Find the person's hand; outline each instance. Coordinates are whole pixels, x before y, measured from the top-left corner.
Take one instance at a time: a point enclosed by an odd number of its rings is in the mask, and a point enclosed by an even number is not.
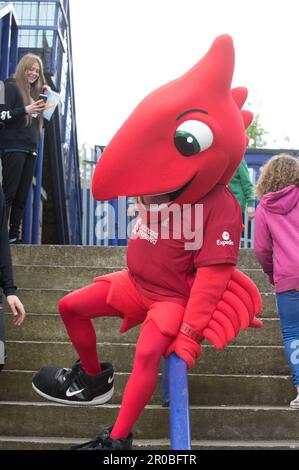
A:
[[[10,307],[12,312],[14,316],[14,324],[17,326],[22,326],[20,325],[24,322],[26,315],[26,313],[23,305],[19,299],[16,295],[11,295],[7,296],[7,302]]]
[[[50,86],[46,85],[43,85],[42,90],[43,92],[48,91],[52,90],[51,89]]]
[[[253,220],[255,216],[255,208],[253,207],[248,207],[247,210],[248,219],[251,220]]]
[[[170,345],[165,353],[165,357],[168,358],[172,352],[175,352],[180,358],[184,360],[187,364],[188,369],[192,369],[194,367],[196,359],[200,357],[202,353],[202,349],[201,344],[198,343],[191,338],[187,336],[180,331],[177,336]]]
[[[33,103],[25,107],[26,113],[29,114],[39,114],[43,113],[46,108],[46,104],[41,100],[38,101]]]

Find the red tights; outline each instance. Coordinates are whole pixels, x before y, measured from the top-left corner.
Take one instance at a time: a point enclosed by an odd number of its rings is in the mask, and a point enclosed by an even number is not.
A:
[[[125,438],[130,432],[139,416],[151,397],[156,387],[158,374],[158,368],[161,357],[174,338],[162,334],[151,319],[142,329],[137,344],[133,370],[125,389],[121,407],[118,417],[111,434],[111,438]],[[96,342],[96,332],[90,319],[103,316],[122,317],[121,313],[106,303],[107,296],[110,288],[110,283],[106,281],[101,281],[73,292],[62,299],[59,303],[59,310],[70,338],[81,360],[82,366],[86,373],[90,375],[95,375],[100,372],[101,368],[97,353]]]

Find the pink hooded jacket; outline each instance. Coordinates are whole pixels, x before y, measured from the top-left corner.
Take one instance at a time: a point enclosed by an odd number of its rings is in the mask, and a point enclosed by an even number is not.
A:
[[[270,282],[274,285],[277,293],[299,288],[299,187],[292,185],[279,191],[266,194],[261,200],[256,212],[255,223],[254,250],[257,258],[262,266],[263,270],[269,277]]]

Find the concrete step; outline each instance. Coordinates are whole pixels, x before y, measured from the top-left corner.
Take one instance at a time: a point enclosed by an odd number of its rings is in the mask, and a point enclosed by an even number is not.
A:
[[[42,246],[24,246],[12,245],[11,248],[14,265],[49,265],[80,266],[103,267],[126,266],[126,248],[122,247],[66,246],[40,245]],[[254,254],[254,251],[250,249],[243,249],[239,251],[239,259],[238,266],[241,268],[253,268],[258,269],[260,266]]]
[[[62,266],[21,266],[19,265],[14,267],[14,278],[17,286],[23,288],[43,288],[50,287],[54,289],[64,289],[75,290],[92,283],[94,278],[100,276],[114,272],[119,270],[119,268],[98,268],[84,267]]]
[[[84,438],[77,438],[33,437],[10,437],[2,436],[0,439],[0,450],[10,450],[33,451],[69,450],[73,445],[77,445],[84,442]],[[134,445],[133,450],[164,450],[170,448],[169,440],[165,439],[156,440],[134,440]],[[196,446],[197,442],[193,445]]]
[[[261,317],[266,318],[278,318],[278,315],[276,303],[276,298],[274,293],[261,293],[262,300],[263,306]]]
[[[26,323],[20,328],[16,328],[11,320],[12,314],[5,314],[6,326],[6,333],[7,339],[15,341],[56,341],[63,342],[69,339],[59,314],[27,314]],[[280,346],[283,344],[280,327],[280,323],[278,319],[267,319],[264,319],[264,327],[260,329],[250,328],[244,332],[243,330],[236,339],[230,344],[243,345],[253,345],[257,346],[266,345]],[[103,342],[136,342],[138,338],[140,328],[135,328],[122,335],[118,332],[122,320],[115,318],[100,318],[93,321],[96,328],[98,341]]]
[[[14,265],[23,265],[74,266],[87,266],[100,268],[103,267],[121,267],[126,265],[126,248],[122,247],[107,247],[85,246],[59,246],[57,245],[23,246],[12,245],[12,256]]]
[[[94,408],[84,407],[64,406],[47,402],[33,392],[31,385],[32,372],[45,365],[71,366],[77,357],[72,346],[68,341],[63,325],[57,312],[57,303],[67,293],[92,282],[94,277],[118,270],[126,265],[126,248],[120,247],[12,246],[15,279],[19,289],[18,294],[25,306],[28,314],[27,320],[22,328],[14,328],[6,313],[8,362],[0,377],[0,437],[0,449],[67,449],[70,445],[96,435],[100,429],[113,423],[118,413],[125,385],[132,369],[138,330],[120,336],[118,330],[121,320],[104,318],[95,321],[98,336],[100,359],[112,361],[116,370],[115,395],[109,404]],[[273,291],[261,269],[252,250],[240,250],[238,267],[254,280],[263,294],[265,326],[262,330],[250,330],[242,333],[226,350],[218,352],[211,346],[204,345],[202,357],[189,376],[193,449],[299,449],[299,427],[298,414],[287,406],[294,397],[294,389],[283,350]],[[144,411],[135,426],[135,448],[160,449],[169,448],[169,410],[160,406],[162,394],[160,373],[157,390],[148,406]]]
[[[192,450],[281,450],[299,450],[299,440],[292,440],[268,441],[262,440],[258,441],[254,440],[250,441],[224,440],[192,440]],[[8,437],[4,436],[0,438],[0,450],[27,450],[31,451],[42,450],[69,450],[71,446],[84,442],[84,438],[79,438],[31,437]],[[170,443],[168,439],[152,440],[141,440],[134,439],[133,450],[166,450],[170,449]]]
[[[78,289],[84,286],[92,283],[94,278],[120,270],[119,267],[102,268],[86,266],[81,267],[73,266],[52,266],[22,265],[18,265],[14,267],[14,278],[17,286],[24,288],[43,288],[50,287],[54,289]],[[269,283],[263,272],[257,269],[243,269],[243,272],[249,276],[257,285],[261,292],[273,292],[273,288]]]
[[[113,405],[104,405],[92,408],[67,406],[56,404],[40,403],[0,402],[0,435],[11,436],[19,435],[29,437],[33,435],[39,437],[49,436],[67,438],[89,438],[96,435],[100,430],[114,423],[119,411],[119,406]],[[192,434],[193,439],[198,440],[298,440],[299,432],[298,411],[285,407],[197,407],[191,406],[190,415]],[[147,406],[134,426],[134,434],[136,439],[166,439],[169,434],[169,410],[158,406]]]
[[[64,342],[69,341],[69,338],[61,318],[59,314],[27,314],[26,322],[22,328],[16,328],[12,321],[12,315],[8,313],[5,314],[6,332],[6,336],[8,340],[19,341],[35,341],[42,342],[53,341]],[[119,330],[122,320],[118,318],[103,317],[103,318],[94,319],[93,323],[96,329],[98,341],[103,342],[136,343],[139,333],[140,327],[137,327],[129,331],[125,334],[120,334]]]
[[[28,288],[24,289],[18,287],[17,294],[24,305],[27,312],[36,313],[46,312],[47,313],[58,313],[57,306],[60,299],[72,291],[69,289],[46,289]],[[10,311],[6,301],[4,296],[4,307],[5,311]]]
[[[189,373],[188,376],[190,405],[199,406],[288,406],[290,402],[295,397],[295,390],[290,376],[237,375],[217,375],[197,374]],[[3,370],[1,374],[0,391],[0,401],[29,402],[46,401],[34,392],[31,385],[32,376],[34,372],[30,371],[13,371]],[[115,392],[110,404],[117,404],[121,403],[124,389],[130,375],[129,373],[115,373]],[[159,379],[157,388],[152,398],[150,404],[159,405],[162,403],[162,385],[161,374],[159,374]]]
[[[21,300],[24,304],[27,312],[34,313],[57,313],[57,305],[60,299],[69,293],[72,289],[64,289],[60,287],[56,289],[52,288],[18,288],[18,294]],[[261,316],[265,318],[272,318],[277,317],[277,311],[275,301],[275,295],[272,293],[262,293],[263,305],[263,311]],[[8,307],[4,298],[4,306],[7,312]]]
[[[289,375],[289,369],[285,357],[283,347],[263,346],[229,346],[221,351],[217,351],[213,346],[203,346],[203,353],[201,359],[197,363],[194,369],[194,373],[207,374],[238,374]],[[72,365],[77,358],[75,351],[70,343],[56,342],[27,342],[7,341],[7,351],[8,357],[6,368],[10,370],[37,370],[43,366],[53,364],[60,366],[68,367]],[[99,356],[103,362],[109,361],[113,363],[117,372],[130,372],[132,368],[135,351],[135,344],[106,343],[98,344]]]
[[[258,288],[260,292],[263,292],[274,293],[274,289],[272,285],[269,283],[267,275],[266,275],[259,269],[249,269],[246,268],[242,269],[242,273],[243,272],[254,281]]]
[[[238,268],[241,269],[245,268],[250,269],[261,269],[261,267],[254,253],[254,249],[241,249],[239,250],[238,261]]]

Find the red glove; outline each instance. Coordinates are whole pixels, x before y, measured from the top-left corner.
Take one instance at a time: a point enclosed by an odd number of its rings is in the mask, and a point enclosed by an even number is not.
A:
[[[263,326],[262,322],[256,318],[261,313],[262,307],[262,302],[260,294],[256,286],[251,279],[239,270],[234,269],[231,279],[207,327],[203,332],[203,336],[218,349],[223,348],[238,335],[240,328],[244,330],[250,327],[259,328]]]
[[[181,330],[166,352],[166,358],[172,352],[176,352],[178,356],[185,360],[189,368],[193,367],[196,359],[202,354],[201,341],[205,338],[218,349],[222,349],[239,334],[240,328],[244,330],[250,327],[261,328],[262,322],[256,318],[262,310],[262,303],[260,293],[252,280],[231,265],[216,265],[211,267],[199,268],[194,282],[186,309]]]
[[[182,359],[187,363],[188,369],[192,369],[194,367],[196,359],[201,356],[202,350],[201,344],[196,341],[189,336],[186,335],[180,331],[176,338],[170,345],[165,353],[165,357],[168,358],[170,354],[174,352]]]

